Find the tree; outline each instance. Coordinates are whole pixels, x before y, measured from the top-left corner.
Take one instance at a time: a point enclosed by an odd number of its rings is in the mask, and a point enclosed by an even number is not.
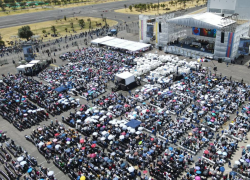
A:
[[[84,20],[83,19],[79,19],[81,20],[78,20],[78,22],[81,28],[84,28],[85,24]]]
[[[51,30],[55,36],[57,30],[55,26],[51,26]]]
[[[20,6],[23,7],[27,6],[26,5],[26,2],[20,2]]]
[[[71,28],[74,28],[74,25],[72,21],[70,24]]]
[[[130,11],[132,11],[132,7],[133,8],[131,4],[129,7]]]
[[[199,0],[196,1],[196,2],[198,6]]]
[[[149,12],[151,7],[150,5],[151,4],[147,4],[147,8]]]
[[[33,7],[37,5],[33,2],[32,2],[28,5],[31,7]]]
[[[33,33],[30,28],[30,26],[22,26],[22,27],[18,29],[18,35],[20,38],[24,38],[28,41],[33,34]]]
[[[3,11],[7,10],[4,8],[6,8],[6,4],[1,1],[0,2],[0,7],[2,10]]]
[[[89,23],[89,29],[91,29],[91,19],[89,17],[87,20]],[[107,18],[104,18],[104,22],[105,20]]]
[[[18,8],[17,7],[16,3],[11,3],[10,6],[14,11]]]
[[[67,19],[65,15],[64,18],[65,22]]]
[[[65,29],[66,33],[68,29],[66,27]]]
[[[127,6],[125,3],[124,6],[125,10]]]
[[[46,32],[45,28],[43,31],[42,29],[42,33],[45,34]]]

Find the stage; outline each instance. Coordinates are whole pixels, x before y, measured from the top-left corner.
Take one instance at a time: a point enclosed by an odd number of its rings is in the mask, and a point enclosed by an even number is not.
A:
[[[227,62],[231,62],[231,60],[235,60],[239,55],[238,50],[241,37],[248,37],[249,27],[249,22],[243,22],[234,17],[230,16],[226,17],[208,12],[204,13],[196,14],[189,14],[182,16],[175,17],[175,13],[168,14],[151,19],[149,16],[139,15],[140,41],[147,43],[151,43],[152,39],[154,39],[156,47],[160,49],[164,48],[164,51],[173,54],[199,59],[204,57],[210,59],[220,60]]]
[[[191,57],[195,59],[198,59],[204,57],[209,59],[213,59],[214,58],[214,54],[206,50],[204,51],[200,50],[200,48],[192,47],[189,45],[182,44],[178,43],[179,44],[175,44],[168,46],[167,45],[164,49],[164,52],[168,53],[175,54],[187,57]]]

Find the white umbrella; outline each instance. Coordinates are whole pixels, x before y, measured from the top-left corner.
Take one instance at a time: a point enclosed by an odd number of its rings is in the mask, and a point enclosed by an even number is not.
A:
[[[80,123],[81,123],[81,120],[78,120],[75,122]]]
[[[121,127],[126,126],[126,125],[122,123],[118,126]]]
[[[69,145],[70,143],[70,141],[68,141],[65,143]]]
[[[139,127],[138,130],[141,131],[145,128],[142,127]]]
[[[116,154],[117,153],[113,152],[112,151],[111,156],[115,156]]]
[[[135,133],[135,129],[130,129],[130,133]]]
[[[110,140],[111,140],[115,137],[113,135],[109,135],[108,138]]]
[[[124,139],[124,135],[120,135],[119,138],[119,139],[123,140],[121,139]]]
[[[17,160],[19,162],[23,161],[24,158],[21,156],[22,157],[18,157]]]
[[[244,160],[242,159],[238,160],[241,162],[244,162]]]
[[[134,172],[134,166],[133,168],[132,166],[128,168],[129,173],[130,172]]]
[[[98,110],[94,110],[94,113],[98,113],[100,111]]]
[[[93,135],[96,136],[99,134],[96,132],[94,132]]]
[[[220,151],[218,151],[217,154],[222,154],[222,152]]]
[[[59,144],[55,146],[55,149],[59,149],[61,146]]]
[[[22,166],[26,164],[28,162],[24,161],[23,161],[19,164]]]
[[[227,156],[227,152],[223,152],[222,154],[223,156]]]
[[[81,115],[81,112],[79,111],[75,114],[80,115]]]
[[[49,171],[47,175],[50,176],[52,176],[54,173],[54,171]]]
[[[100,134],[104,135],[107,134],[107,131],[104,131]]]
[[[100,140],[104,141],[106,138],[105,137],[101,137]]]
[[[38,144],[39,148],[45,144],[42,142],[41,142]]]
[[[239,161],[235,161],[235,164],[238,165],[241,163]]]
[[[141,131],[136,131],[137,136],[138,135],[142,133]]]

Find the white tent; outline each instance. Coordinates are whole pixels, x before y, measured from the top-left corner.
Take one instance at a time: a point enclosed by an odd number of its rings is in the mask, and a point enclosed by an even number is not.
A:
[[[106,36],[106,37],[96,39],[92,41],[91,42],[91,43],[96,44],[101,44],[103,45],[112,47],[117,48],[123,49],[134,52],[136,51],[143,50],[150,47],[150,44],[148,44],[137,42],[121,39],[113,37]]]
[[[135,82],[135,76],[132,74],[128,72],[122,72],[124,73],[116,74],[116,79],[121,83],[127,86],[128,85],[134,82]]]
[[[115,38],[115,37],[106,36],[102,38],[98,38],[96,39],[91,41],[92,44],[100,44],[106,42],[104,41],[108,41]]]
[[[225,27],[233,24],[237,22],[231,19],[225,19],[224,17],[211,13],[208,12],[206,13],[186,15],[170,19],[169,19],[166,21],[172,24],[176,24],[190,27],[194,27],[210,29],[221,29]]]
[[[40,62],[40,60],[33,60],[28,63],[30,64],[36,64]]]

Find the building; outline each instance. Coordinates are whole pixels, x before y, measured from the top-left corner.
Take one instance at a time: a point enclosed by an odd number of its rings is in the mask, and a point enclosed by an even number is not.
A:
[[[234,14],[238,14],[239,19],[250,19],[250,15],[249,11],[250,5],[250,0],[208,0],[207,7],[207,12],[217,13],[219,14],[223,14],[226,16]]]

